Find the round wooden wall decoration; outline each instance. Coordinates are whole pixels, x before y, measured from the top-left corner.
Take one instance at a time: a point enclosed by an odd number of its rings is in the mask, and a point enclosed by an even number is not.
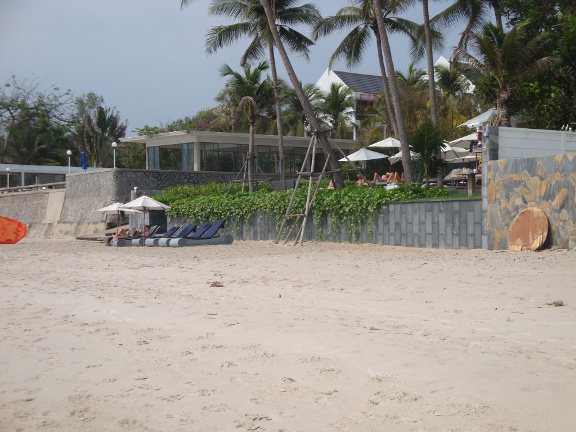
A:
[[[537,250],[542,247],[547,237],[549,226],[546,215],[543,211],[536,207],[530,207],[520,212],[514,219],[510,226],[507,238],[508,250],[512,251]]]

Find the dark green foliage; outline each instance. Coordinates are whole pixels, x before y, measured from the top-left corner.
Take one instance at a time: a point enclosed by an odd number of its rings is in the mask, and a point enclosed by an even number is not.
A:
[[[237,184],[231,192],[227,194],[228,184],[210,184],[199,186],[179,186],[167,189],[155,198],[171,207],[166,213],[170,217],[180,217],[197,223],[209,220],[232,218],[248,218],[258,212],[264,212],[275,218],[279,226],[288,206],[293,191],[275,192],[269,184],[260,184],[258,190],[251,194],[241,192],[241,187]],[[402,185],[396,189],[357,187],[354,182],[349,182],[345,188],[336,190],[327,190],[328,181],[325,181],[314,202],[313,213],[316,221],[320,221],[322,216],[330,215],[332,224],[342,223],[348,226],[352,236],[356,236],[359,225],[367,219],[372,219],[380,207],[391,201],[402,201],[443,198],[448,196],[448,190],[441,188],[423,188],[416,184]],[[308,183],[303,181],[295,196],[294,209],[304,209]]]

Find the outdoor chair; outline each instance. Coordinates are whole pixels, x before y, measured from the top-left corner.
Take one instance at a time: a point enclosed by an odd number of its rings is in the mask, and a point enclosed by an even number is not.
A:
[[[147,246],[157,246],[160,239],[168,239],[172,237],[180,228],[180,226],[177,226],[170,228],[165,234],[160,237],[150,237],[145,240],[144,244]]]
[[[167,246],[169,245],[169,241],[175,238],[181,238],[189,236],[192,233],[197,229],[198,225],[196,224],[189,224],[184,228],[176,235],[168,237],[163,237],[158,239],[158,241],[157,245],[160,246]]]
[[[226,220],[217,220],[210,224],[204,224],[208,225],[202,234],[200,228],[194,235],[184,238],[174,238],[168,243],[172,247],[191,246],[208,245],[215,245],[230,244],[233,242],[233,238],[231,234],[219,235],[220,230],[224,228]]]

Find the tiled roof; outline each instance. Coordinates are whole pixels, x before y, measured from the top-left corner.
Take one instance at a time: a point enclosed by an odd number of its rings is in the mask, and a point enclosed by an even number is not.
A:
[[[360,74],[340,71],[333,71],[347,86],[356,92],[363,93],[379,94],[383,91],[382,76]]]

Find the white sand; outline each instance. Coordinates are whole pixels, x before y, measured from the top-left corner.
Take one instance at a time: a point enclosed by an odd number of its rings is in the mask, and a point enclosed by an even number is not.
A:
[[[0,431],[235,431],[575,431],[576,423],[576,253],[568,251],[523,252],[449,251],[362,245],[306,243],[304,247],[280,246],[265,242],[236,242],[232,245],[182,248],[108,248],[96,242],[26,239],[16,245],[0,246],[2,258],[0,284]],[[562,299],[563,308],[546,304]]]

